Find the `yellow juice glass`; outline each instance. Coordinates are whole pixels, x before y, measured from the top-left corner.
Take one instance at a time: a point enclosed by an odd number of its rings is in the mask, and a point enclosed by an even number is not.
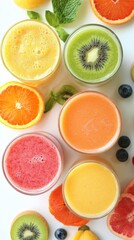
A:
[[[94,157],[92,158],[83,160],[74,165],[69,171],[66,176],[63,186],[63,194],[65,202],[69,209],[79,216],[90,219],[92,218],[94,219],[103,217],[107,215],[115,206],[117,202],[120,195],[120,185],[117,177],[115,173],[110,166],[105,163],[105,161],[101,161]]]
[[[66,102],[61,111],[59,119],[59,128],[61,135],[67,144],[72,148],[82,153],[96,154],[107,151],[109,149],[116,143],[120,134],[121,128],[121,119],[120,114],[117,108],[113,102],[106,96],[98,92],[94,91],[84,91],[86,92],[81,92],[73,96]]]
[[[60,62],[61,56],[61,48],[59,40],[56,34],[47,24],[34,20],[24,20],[17,23],[10,28],[6,33],[3,39],[1,49],[1,54],[3,62],[5,66],[10,72],[13,75],[21,81],[28,85],[36,87],[42,84],[47,85],[53,79]]]

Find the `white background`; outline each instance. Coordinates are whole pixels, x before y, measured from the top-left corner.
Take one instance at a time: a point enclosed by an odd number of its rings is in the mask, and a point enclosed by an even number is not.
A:
[[[98,88],[82,87],[75,83],[75,79],[69,74],[65,68],[63,61],[62,62],[57,76],[49,87],[43,87],[39,89],[44,95],[45,100],[46,99],[51,89],[56,89],[63,85],[63,84],[70,83],[82,90],[89,89],[93,89],[104,93],[114,101],[118,107],[120,111],[122,119],[122,130],[121,135],[127,135],[131,140],[131,145],[128,149],[129,155],[129,159],[127,162],[123,163],[118,162],[115,156],[116,150],[119,148],[117,144],[110,150],[106,153],[100,155],[112,164],[119,177],[122,189],[134,176],[134,167],[131,160],[134,153],[134,93],[130,98],[126,99],[121,98],[118,93],[118,88],[121,84],[126,83],[130,84],[133,89],[133,83],[130,76],[130,68],[134,60],[134,21],[132,20],[125,24],[117,26],[109,26],[118,36],[123,46],[124,56],[123,63],[117,76],[110,82],[105,85]],[[10,240],[10,226],[13,219],[19,212],[26,210],[35,210],[42,214],[47,219],[50,230],[50,240],[55,240],[54,231],[59,227],[64,227],[68,233],[67,239],[71,239],[71,238],[77,230],[77,227],[68,227],[59,222],[49,213],[48,206],[48,198],[51,191],[38,196],[29,196],[19,193],[10,186],[4,177],[1,165],[0,167],[0,227],[1,239],[6,240]],[[9,142],[14,138],[23,133],[31,132],[35,130],[43,130],[51,133],[57,137],[61,143],[63,148],[65,158],[64,161],[64,170],[61,177],[56,185],[57,187],[63,180],[65,174],[74,161],[78,159],[80,155],[68,147],[61,139],[58,129],[58,118],[61,107],[60,105],[56,104],[52,110],[46,114],[44,114],[40,122],[31,128],[23,130],[17,130],[8,128],[0,123],[0,161],[2,161],[2,157],[4,150]],[[5,0],[1,2],[0,19],[0,42],[3,36],[8,29],[10,27],[18,21],[28,18],[25,10],[20,8],[14,4],[13,0]],[[73,23],[63,26],[70,33],[78,27],[84,24],[91,23],[99,23],[105,25],[104,23],[97,19],[92,11],[88,0],[84,0],[77,18]],[[107,229],[106,217],[99,220],[94,220],[90,221],[89,225],[96,233],[101,240],[118,240],[119,238],[115,236]],[[5,69],[0,58],[0,86],[4,83],[16,79]],[[47,1],[43,6],[34,10],[42,13],[45,22],[45,10],[52,10],[51,2]],[[64,46],[63,42],[61,46]]]

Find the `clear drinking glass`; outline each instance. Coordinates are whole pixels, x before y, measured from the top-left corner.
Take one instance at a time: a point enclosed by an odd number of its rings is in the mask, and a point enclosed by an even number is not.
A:
[[[37,195],[43,193],[47,191],[54,186],[54,185],[58,180],[61,174],[63,167],[63,152],[60,144],[58,140],[52,135],[46,132],[33,132],[31,133],[23,134],[11,141],[5,150],[3,156],[2,165],[4,174],[7,180],[12,187],[18,191],[25,194],[32,195]]]
[[[89,158],[78,161],[73,166],[68,172],[65,177],[63,185],[63,196],[66,204],[69,209],[75,214],[81,217],[89,219],[95,219],[100,218],[106,216],[110,212],[111,212],[117,203],[120,195],[120,184],[117,176],[111,166],[107,164],[105,160],[94,157]]]
[[[10,28],[6,33],[3,38],[1,48],[1,54],[3,62],[8,71],[18,79],[26,84],[34,87],[38,86],[42,84],[47,85],[53,80],[59,66],[61,58],[61,47],[59,39],[57,35],[53,29],[48,25],[46,23],[40,22],[36,20],[24,20],[17,23]]]
[[[123,56],[123,51],[121,43],[117,36],[112,30],[107,27],[97,24],[88,24],[82,26],[77,29],[70,35],[65,44],[64,49],[64,59],[65,65],[68,70],[75,78],[79,83],[86,84],[86,86],[96,86],[100,84],[108,82],[116,74],[120,67],[122,62]]]
[[[83,91],[85,92],[80,92],[72,96],[64,105],[60,113],[59,118],[59,130],[62,137],[65,142],[72,148],[77,151],[82,153],[93,154],[98,154],[106,151],[112,147],[117,141],[119,137],[121,130],[121,117],[119,111],[116,106],[108,97],[101,93],[94,91]]]

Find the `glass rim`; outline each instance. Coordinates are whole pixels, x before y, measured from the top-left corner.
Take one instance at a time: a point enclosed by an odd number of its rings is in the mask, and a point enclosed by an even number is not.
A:
[[[12,139],[6,147],[3,153],[2,160],[2,168],[5,178],[11,187],[21,193],[27,195],[40,195],[48,191],[56,184],[60,177],[63,169],[63,161],[64,157],[63,155],[63,151],[58,139],[50,133],[43,131],[34,131],[26,133],[25,133],[18,136]],[[5,164],[6,158],[6,154],[8,151],[11,145],[21,138],[27,136],[31,136],[29,135],[34,135],[41,136],[45,137],[47,139],[55,146],[58,157],[58,170],[56,174],[52,180],[46,185],[44,187],[32,189],[27,189],[20,186],[15,183],[8,175],[7,170]]]
[[[88,220],[93,219],[100,219],[108,215],[115,207],[116,206],[120,196],[121,190],[121,186],[118,175],[117,174],[113,168],[109,163],[102,162],[101,160],[107,161],[105,159],[99,158],[93,155],[92,158],[93,158],[91,161],[87,155],[87,159],[83,160],[80,160],[80,162],[76,162],[76,164],[74,163],[72,167],[69,169],[64,178],[63,184],[62,187],[62,193],[64,201],[66,205],[70,210],[71,211],[76,215],[80,217],[84,218]],[[115,197],[115,204],[113,200],[113,202],[112,205],[107,208],[105,212],[105,214],[103,210],[100,214],[96,214],[96,216],[94,216],[90,215],[89,217],[82,215],[78,214],[74,209],[70,207],[66,199],[64,189],[65,183],[70,173],[75,169],[81,165],[88,163],[94,163],[102,166],[111,172],[111,173],[114,177],[116,183],[117,189],[118,191],[116,196]]]
[[[47,23],[43,22],[39,22],[38,20],[34,19],[27,19],[19,21],[14,24],[9,28],[8,29],[5,33],[2,39],[0,53],[3,64],[8,71],[10,73],[17,79],[25,83],[29,82],[30,80],[31,82],[32,83],[36,83],[38,81],[42,81],[42,82],[46,80],[54,74],[58,68],[61,60],[61,46],[60,41],[56,33]],[[24,23],[25,22],[38,22],[36,23],[41,24],[47,26],[50,31],[51,29],[51,33],[52,31],[55,37],[56,37],[59,48],[59,53],[57,58],[57,62],[54,67],[52,71],[50,73],[43,77],[36,79],[28,78],[30,79],[25,79],[20,77],[13,73],[12,72],[8,67],[5,62],[3,54],[3,45],[5,38],[12,28],[13,28],[17,25],[22,24],[20,23]]]
[[[123,48],[121,42],[119,38],[114,31],[109,28],[106,26],[100,24],[90,23],[89,24],[85,24],[79,27],[72,32],[68,37],[65,43],[63,50],[63,57],[64,63],[66,67],[69,72],[77,81],[87,85],[87,86],[90,85],[94,86],[105,83],[106,82],[110,81],[112,77],[114,77],[120,68],[122,64],[123,60]],[[115,72],[108,77],[109,78],[103,77],[105,79],[99,80],[90,80],[89,82],[85,80],[83,80],[74,74],[74,72],[69,69],[66,59],[65,54],[67,46],[72,37],[79,32],[79,30],[83,28],[83,29],[87,27],[91,27],[93,26],[98,27],[104,29],[105,29],[113,35],[117,41],[118,45],[119,47],[120,45],[120,52],[121,54],[120,59],[120,63],[116,65],[118,66]]]
[[[120,112],[118,108],[115,104],[109,97],[104,94],[97,91],[91,90],[84,90],[86,91],[81,91],[71,96],[64,104],[61,110],[60,111],[58,121],[58,128],[61,136],[65,143],[72,149],[80,153],[91,154],[97,154],[105,152],[112,148],[117,141],[120,135],[122,126],[121,117],[121,116]],[[85,150],[79,149],[72,144],[69,143],[69,142],[64,135],[62,130],[61,123],[61,117],[64,111],[67,106],[72,100],[76,98],[80,95],[90,94],[94,93],[100,96],[103,96],[108,102],[112,104],[112,105],[116,111],[116,115],[118,119],[118,127],[116,132],[112,138],[112,139],[109,140],[107,144],[101,147],[93,149],[87,149]]]

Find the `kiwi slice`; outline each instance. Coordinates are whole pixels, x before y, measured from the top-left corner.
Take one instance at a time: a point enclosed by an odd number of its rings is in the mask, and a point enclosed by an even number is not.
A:
[[[77,89],[70,85],[63,85],[61,89],[57,92],[57,97],[56,101],[60,104],[62,105],[73,95],[78,92]]]
[[[131,78],[134,82],[134,62],[131,67],[131,71],[130,69],[131,73]]]
[[[101,82],[108,79],[116,73],[120,66],[122,61],[122,49],[121,44],[119,40],[115,34],[109,29],[100,25],[95,25],[91,26],[87,25],[82,27],[77,30],[69,37],[65,46],[65,52],[64,57],[66,65],[69,71],[78,79],[84,82],[91,83]]]
[[[34,211],[27,211],[18,215],[14,220],[11,227],[10,234],[12,240],[47,240],[48,238],[48,225],[45,219],[38,213]]]

